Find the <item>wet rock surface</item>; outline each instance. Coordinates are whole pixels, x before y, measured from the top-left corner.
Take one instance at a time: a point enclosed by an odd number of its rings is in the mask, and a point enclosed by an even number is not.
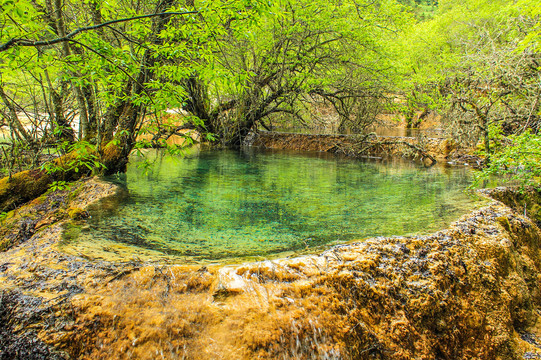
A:
[[[132,262],[116,263],[63,254],[58,248],[62,233],[62,224],[70,207],[84,209],[87,203],[115,190],[94,180],[84,183],[85,189],[53,210],[49,205],[24,239],[0,254],[0,358],[57,359],[411,359],[532,359],[541,358],[539,312],[541,301],[541,232],[534,222],[521,211],[519,199],[515,210],[497,201],[462,218],[447,229],[429,236],[376,238],[335,247],[321,254],[230,266],[190,266]],[[13,226],[3,237],[19,232],[20,228]],[[491,196],[503,198],[502,189],[496,189]],[[38,213],[28,208],[19,212]]]
[[[35,311],[37,306],[36,301],[40,300],[36,298],[28,298],[24,296],[19,292],[14,292],[6,291],[1,293],[0,302],[0,334],[0,359],[5,360],[30,360],[63,359],[60,354],[55,354],[53,349],[36,337],[36,333],[29,329],[17,330],[30,324],[40,321],[40,311]],[[27,313],[32,313],[32,317],[26,318]],[[19,310],[24,307],[27,308],[23,311]]]

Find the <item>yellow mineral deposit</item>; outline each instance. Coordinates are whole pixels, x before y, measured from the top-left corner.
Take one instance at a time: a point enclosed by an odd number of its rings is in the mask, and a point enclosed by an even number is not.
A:
[[[168,265],[161,262],[123,262],[88,259],[68,254],[58,249],[61,228],[57,223],[43,228],[19,245],[0,254],[0,288],[4,291],[14,291],[40,301],[34,309],[21,306],[20,312],[42,310],[33,322],[23,325],[33,327],[41,341],[75,359],[439,359],[517,359],[540,352],[535,339],[540,333],[537,309],[541,303],[540,230],[534,223],[502,203],[494,201],[489,205],[463,217],[448,229],[429,236],[368,239],[358,243],[336,247],[317,255],[225,266],[196,266]],[[92,180],[80,186],[86,187],[65,206],[84,210],[85,200],[115,191],[108,185]]]

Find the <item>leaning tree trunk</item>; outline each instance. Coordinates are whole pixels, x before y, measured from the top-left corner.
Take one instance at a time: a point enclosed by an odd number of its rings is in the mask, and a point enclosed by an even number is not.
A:
[[[136,131],[145,111],[145,105],[138,103],[134,103],[131,99],[140,97],[145,93],[149,96],[146,84],[156,76],[153,68],[158,60],[154,56],[154,52],[150,49],[146,49],[140,64],[139,72],[135,80],[129,82],[125,91],[131,96],[119,101],[112,109],[106,121],[106,129],[100,140],[100,158],[105,167],[104,174],[113,174],[119,172],[125,172],[129,155],[132,150],[136,140]],[[155,21],[153,27],[153,36],[152,43],[155,45],[162,45],[164,41],[159,35],[165,27],[171,16],[172,15],[161,15]],[[165,0],[161,5],[157,12],[165,12],[171,9],[175,4],[177,0]],[[116,136],[112,139],[113,131],[116,127]]]

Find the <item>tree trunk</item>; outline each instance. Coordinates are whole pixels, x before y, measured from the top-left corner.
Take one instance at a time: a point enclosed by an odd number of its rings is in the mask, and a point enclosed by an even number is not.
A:
[[[145,106],[141,103],[135,104],[130,98],[137,98],[147,91],[146,84],[153,79],[154,75],[153,67],[157,61],[151,49],[146,49],[143,55],[136,80],[129,82],[125,90],[130,96],[122,99],[115,105],[111,109],[106,119],[105,128],[100,143],[100,157],[102,162],[106,167],[105,174],[111,174],[119,172],[125,172],[128,159],[130,153],[133,148],[136,138],[136,131],[139,123],[145,110]],[[153,25],[153,36],[152,43],[156,45],[161,45],[164,41],[159,35],[169,20],[171,15],[162,15],[157,17]],[[175,5],[176,0],[165,0],[156,11],[159,12],[165,12]],[[116,137],[113,135],[116,129]]]
[[[17,110],[15,106],[4,91],[3,87],[0,83],[0,96],[9,111],[8,121],[11,131],[17,136],[19,140],[23,140],[29,144],[33,143],[33,140],[19,120],[17,113]]]
[[[470,104],[473,108],[478,119],[481,125],[481,129],[483,134],[485,151],[486,157],[486,164],[488,164],[490,160],[490,142],[489,129],[488,112],[492,104],[487,107],[485,111],[482,111],[475,103],[471,102]]]
[[[73,128],[69,125],[64,115],[64,95],[67,84],[63,81],[62,81],[60,93],[51,87],[50,91],[52,100],[53,108],[53,117],[55,125],[61,129],[61,131],[57,137],[59,139],[63,139],[71,143],[75,141],[75,136]]]
[[[489,128],[488,121],[488,116],[484,116],[483,118],[483,122],[484,142],[486,158],[486,164],[488,164],[490,160],[490,156],[491,152],[490,145]]]

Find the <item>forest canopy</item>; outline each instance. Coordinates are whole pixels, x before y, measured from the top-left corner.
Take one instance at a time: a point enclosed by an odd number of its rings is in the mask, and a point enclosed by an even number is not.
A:
[[[234,147],[241,146],[252,131],[290,126],[329,126],[321,112],[334,114],[337,131],[365,132],[382,113],[401,114],[409,126],[418,126],[424,113],[440,113],[452,142],[477,147],[486,159],[486,173],[506,173],[526,183],[538,184],[541,159],[539,147],[541,79],[540,72],[541,9],[536,1],[468,0],[459,2],[447,0],[290,0],[268,1],[87,0],[80,2],[65,0],[1,0],[0,5],[0,143],[2,167],[6,175],[39,166],[58,182],[69,174],[96,171],[110,174],[124,169],[131,151],[140,147],[166,146],[168,137],[181,136],[189,145],[198,134],[200,140]],[[51,160],[63,155],[68,157],[66,161]]]

